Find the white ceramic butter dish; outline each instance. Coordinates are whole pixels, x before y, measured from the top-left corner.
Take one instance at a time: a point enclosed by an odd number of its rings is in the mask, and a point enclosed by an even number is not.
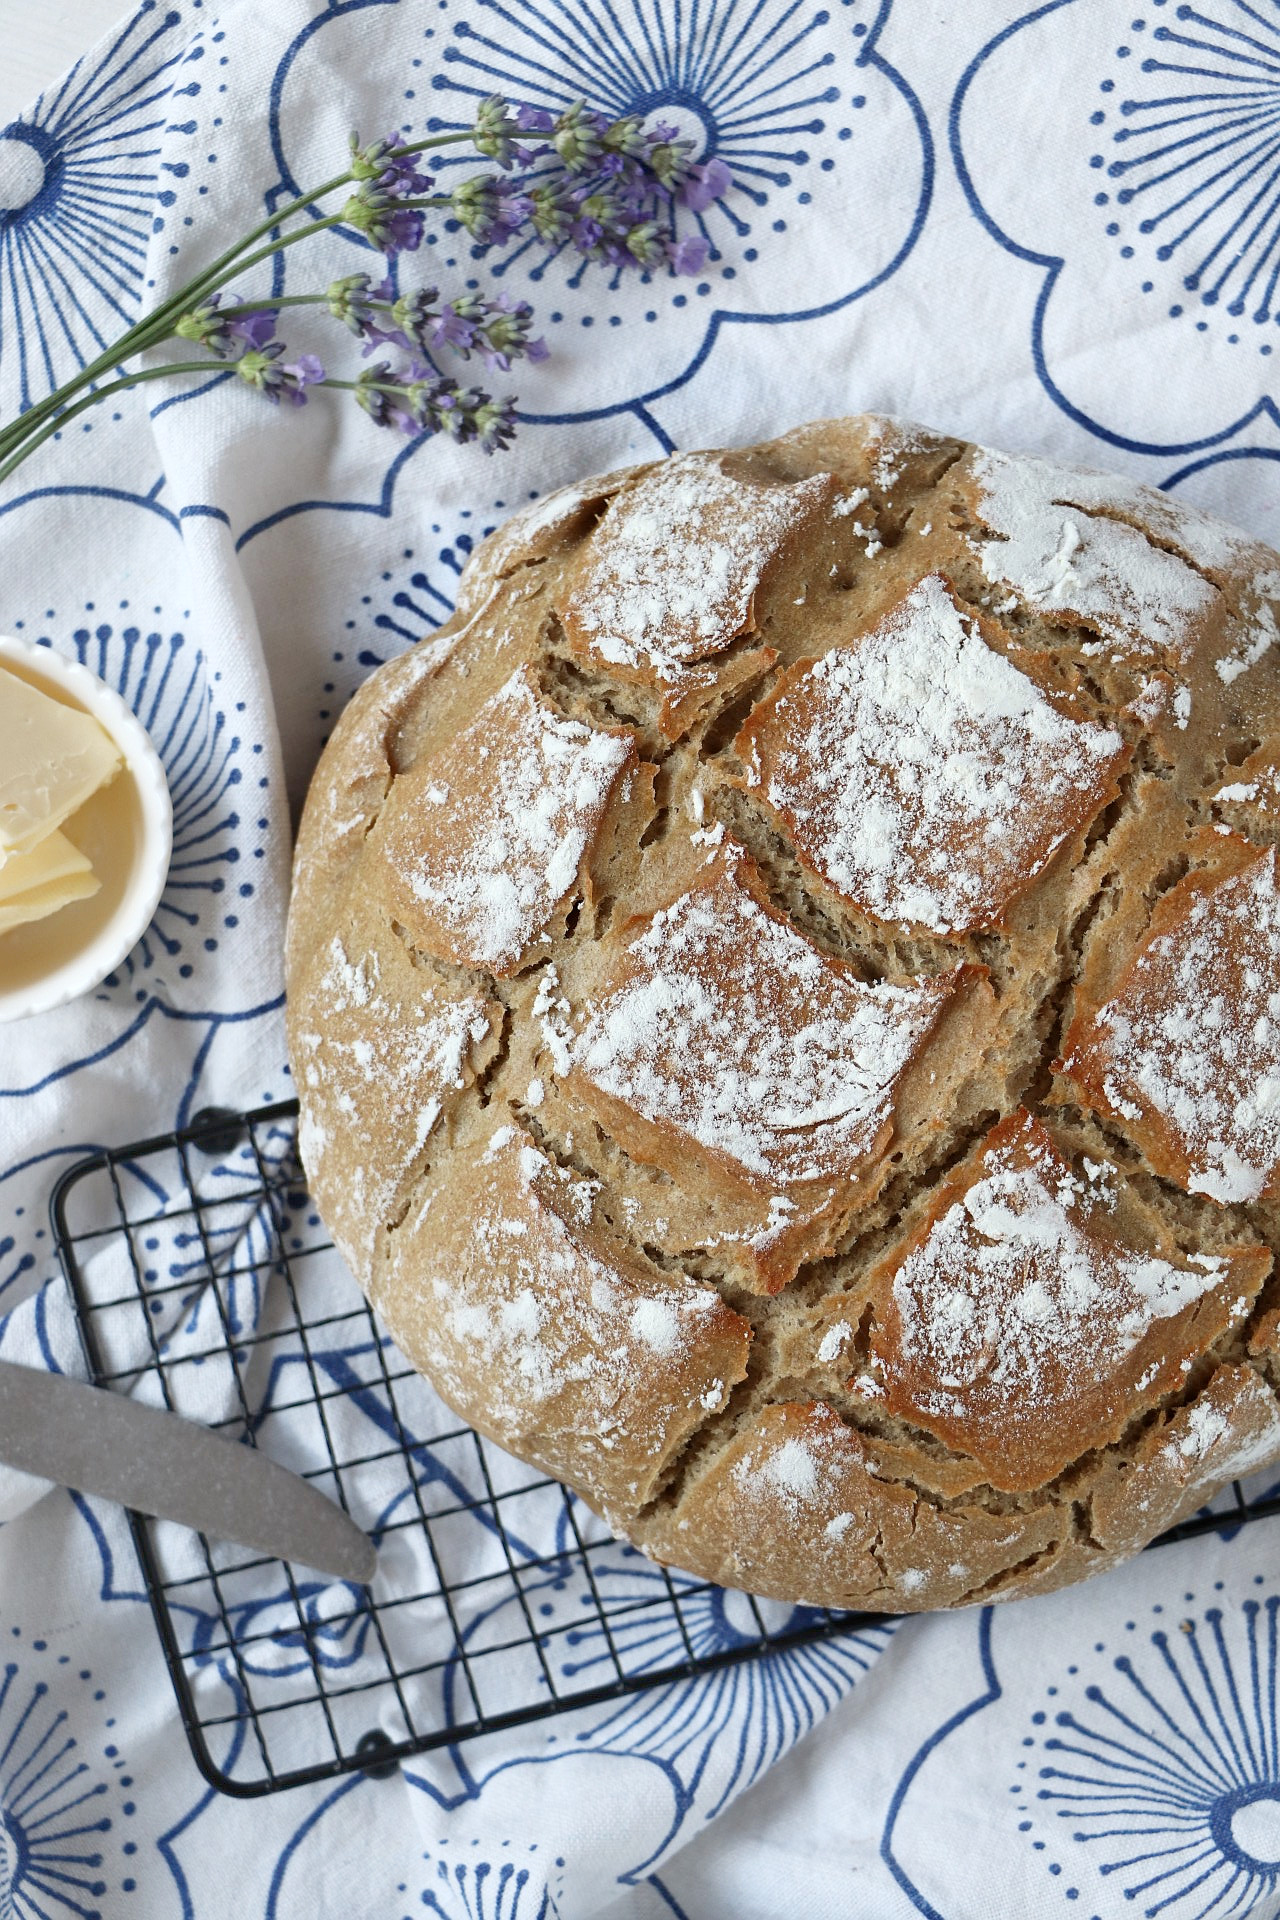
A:
[[[0,634],[0,667],[31,683],[52,698],[92,714],[120,750],[125,766],[65,823],[67,835],[90,860],[102,886],[89,898],[75,901],[44,917],[0,934],[0,1021],[10,1021],[54,1009],[94,989],[122,963],[152,920],[166,880],[172,848],[172,807],[162,764],[144,728],[116,692],[84,666],[47,647]],[[0,747],[3,751],[3,726],[0,714]]]

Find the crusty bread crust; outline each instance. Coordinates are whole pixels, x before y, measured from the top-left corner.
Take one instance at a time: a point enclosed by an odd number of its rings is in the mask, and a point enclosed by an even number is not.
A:
[[[1235,1476],[1280,1456],[1280,879],[1280,557],[1174,499],[1119,479],[996,454],[911,425],[870,416],[811,425],[763,446],[636,467],[535,502],[476,550],[450,622],[363,686],[325,748],[300,825],[288,943],[289,1025],[306,1169],[321,1213],[397,1342],[464,1419],[569,1484],[646,1552],[705,1577],[787,1600],[906,1611],[1041,1593],[1117,1563]]]

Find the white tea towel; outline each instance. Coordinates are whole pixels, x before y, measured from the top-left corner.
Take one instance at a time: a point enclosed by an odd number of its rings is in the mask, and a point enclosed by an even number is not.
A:
[[[1039,6],[904,0],[280,0],[146,3],[0,137],[0,410],[29,405],[290,194],[338,171],[349,134],[461,124],[491,90],[558,110],[583,93],[611,112],[660,113],[732,169],[737,191],[698,218],[713,249],[701,277],[627,277],[516,247],[483,261],[444,223],[400,267],[400,284],[495,285],[534,302],[551,355],[517,372],[525,425],[502,457],[380,431],[336,393],[278,413],[228,375],[138,390],[74,423],[0,491],[0,627],[81,657],[131,701],[164,758],[176,806],[175,862],[157,919],[120,973],[84,1003],[0,1033],[0,1354],[73,1371],[82,1362],[45,1222],[53,1181],[91,1149],[167,1130],[209,1105],[246,1107],[287,1097],[280,962],[291,818],[326,730],[364,674],[445,617],[468,550],[511,509],[561,483],[672,448],[750,440],[824,414],[880,408],[1002,444],[1129,471],[1280,541],[1280,416],[1276,410],[1280,12],[1272,0],[1053,0]],[[1081,1592],[806,1648],[415,1759],[389,1780],[356,1776],[249,1801],[213,1793],[190,1759],[128,1534],[116,1509],[0,1474],[0,1909],[29,1920],[86,1916],[541,1920],[930,1915],[945,1920],[1146,1913],[1173,1920],[1280,1913],[1280,1755],[1276,1702],[1280,1544],[1268,1522],[1221,1541],[1160,1551]],[[272,1287],[249,1285],[262,1219],[227,1207],[218,1293],[183,1294],[184,1231],[162,1180],[145,1259],[178,1289],[158,1336],[193,1361],[223,1312],[270,1331]],[[342,228],[300,246],[238,290],[288,294],[377,264]],[[181,1629],[213,1692],[241,1683],[212,1616],[192,1602]],[[355,350],[331,324],[286,311],[289,346],[341,365]],[[734,1646],[751,1629],[734,1596],[700,1600],[699,1645]],[[215,1419],[233,1408],[228,1375],[190,1371],[191,1411]],[[367,1657],[337,1625],[315,1640],[335,1676]],[[373,1359],[337,1341],[317,1358],[337,1378]],[[373,1525],[400,1496],[374,1474],[362,1489]],[[117,1357],[125,1369],[147,1359],[134,1327]],[[166,1571],[181,1573],[182,1539],[163,1534]],[[260,1381],[267,1411],[288,1367]]]

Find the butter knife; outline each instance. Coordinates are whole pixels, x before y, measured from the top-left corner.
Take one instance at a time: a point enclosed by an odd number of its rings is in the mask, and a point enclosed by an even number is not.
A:
[[[0,1360],[0,1461],[83,1493],[114,1499],[137,1512],[178,1522],[208,1535],[363,1586],[372,1579],[377,1560],[375,1545],[333,1501],[267,1455],[180,1416],[60,1375]]]

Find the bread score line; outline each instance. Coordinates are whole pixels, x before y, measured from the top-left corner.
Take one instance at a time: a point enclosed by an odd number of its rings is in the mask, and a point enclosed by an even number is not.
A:
[[[1235,1477],[1280,1456],[1280,884],[1280,556],[1194,509],[1133,482],[992,452],[907,423],[868,416],[807,426],[757,448],[681,455],[561,490],[513,517],[471,556],[450,622],[364,683],[325,747],[300,824],[287,952],[290,1047],[301,1104],[300,1147],[319,1210],[400,1347],[464,1419],[576,1491],[647,1554],[713,1580],[791,1601],[905,1611],[1041,1593],[1116,1563]]]

